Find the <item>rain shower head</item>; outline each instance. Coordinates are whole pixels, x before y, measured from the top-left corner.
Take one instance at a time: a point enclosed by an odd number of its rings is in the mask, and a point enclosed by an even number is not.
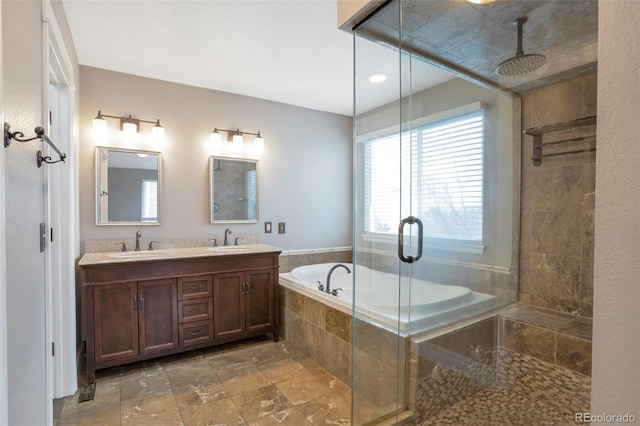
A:
[[[517,48],[515,56],[500,63],[495,69],[495,73],[503,77],[514,77],[524,75],[537,69],[546,63],[546,56],[539,54],[524,54],[522,46],[522,28],[524,23],[528,21],[527,17],[520,17],[513,22],[518,27]]]

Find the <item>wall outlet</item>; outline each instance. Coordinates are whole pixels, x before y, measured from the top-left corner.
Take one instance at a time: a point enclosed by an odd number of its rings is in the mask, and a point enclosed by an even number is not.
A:
[[[281,234],[285,234],[285,224],[284,222],[280,222],[279,224],[278,222],[278,233]]]
[[[267,233],[272,233],[272,222],[270,221],[264,223],[264,232]]]

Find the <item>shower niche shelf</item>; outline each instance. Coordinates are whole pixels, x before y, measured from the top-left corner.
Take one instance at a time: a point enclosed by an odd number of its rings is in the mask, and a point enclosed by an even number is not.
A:
[[[597,123],[597,116],[594,115],[563,123],[558,123],[545,126],[530,128],[523,130],[523,134],[532,136],[533,140],[533,151],[531,159],[534,166],[538,166],[542,164],[542,158],[596,151],[596,146],[589,147],[591,148],[562,151],[543,154],[543,147],[552,146],[568,143],[574,143],[592,139],[595,144],[595,134],[563,139],[542,143],[543,135],[557,132],[568,131],[579,128],[589,126],[595,126]]]

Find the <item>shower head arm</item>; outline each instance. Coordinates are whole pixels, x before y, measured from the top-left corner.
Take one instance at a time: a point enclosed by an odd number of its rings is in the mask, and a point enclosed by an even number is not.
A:
[[[523,24],[527,22],[529,18],[525,17],[520,17],[513,22],[514,25],[517,25],[517,50],[515,55],[516,57],[524,55],[522,39],[523,37]]]

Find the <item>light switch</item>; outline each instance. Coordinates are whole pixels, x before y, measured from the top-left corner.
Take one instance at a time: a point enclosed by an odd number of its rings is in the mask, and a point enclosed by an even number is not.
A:
[[[264,232],[267,233],[272,233],[272,222],[270,221],[264,223]]]
[[[278,233],[281,234],[285,234],[285,224],[284,222],[280,222],[279,224],[278,222]]]

